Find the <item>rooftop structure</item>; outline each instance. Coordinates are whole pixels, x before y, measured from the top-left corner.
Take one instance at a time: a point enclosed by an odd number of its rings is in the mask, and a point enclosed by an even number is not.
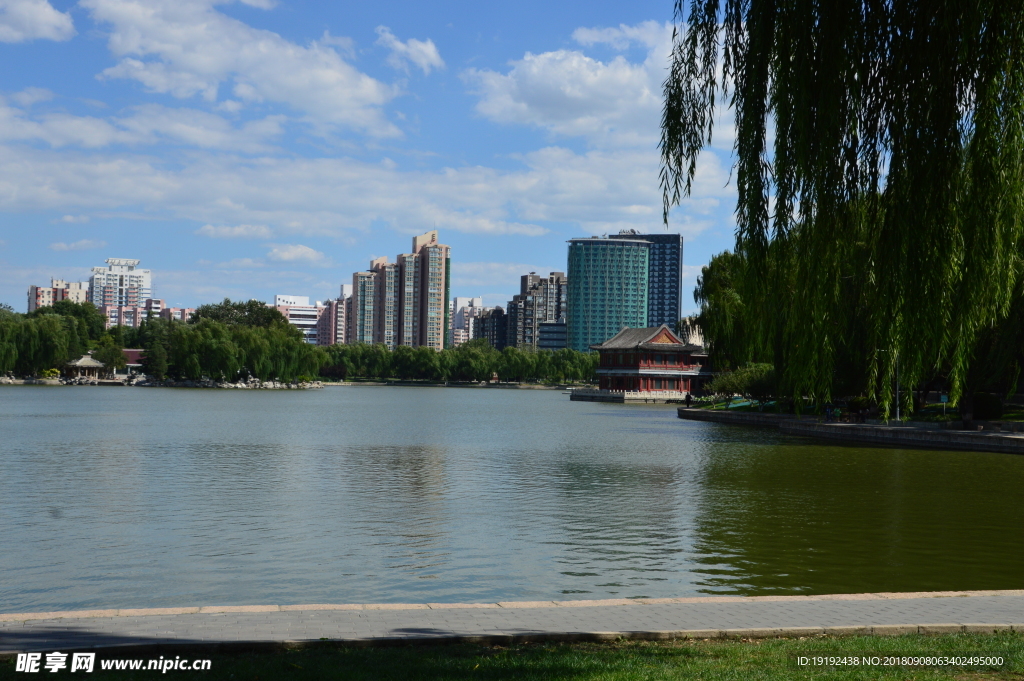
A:
[[[135,259],[110,258],[106,260],[107,267],[93,267],[90,280],[89,299],[95,306],[115,306],[140,307],[145,300],[152,297],[151,270],[136,269],[140,261]]]

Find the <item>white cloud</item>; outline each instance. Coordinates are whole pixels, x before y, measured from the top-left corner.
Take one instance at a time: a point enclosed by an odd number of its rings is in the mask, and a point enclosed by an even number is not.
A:
[[[72,224],[79,223],[85,223],[90,221],[89,216],[85,215],[72,215],[68,214],[63,216],[53,222],[68,223]]]
[[[189,108],[171,108],[158,105],[145,105],[132,108],[127,114],[107,119],[90,116],[77,116],[65,113],[35,113],[5,105],[0,99],[0,140],[40,141],[56,148],[71,146],[97,148],[120,144],[137,146],[170,143],[207,149],[231,150],[252,153],[270,150],[270,140],[283,134],[284,116],[269,116],[237,126],[219,115]]]
[[[581,29],[574,34],[582,44],[629,42],[636,39],[649,48],[644,63],[633,63],[621,55],[605,63],[576,50],[561,50],[537,54],[527,53],[521,60],[513,61],[508,73],[471,69],[463,73],[463,78],[480,98],[476,108],[481,115],[496,122],[538,126],[559,135],[583,137],[596,146],[635,146],[651,148],[656,144],[660,131],[659,120],[662,103],[661,84],[665,76],[671,42],[671,26],[649,23],[634,28],[604,29]]]
[[[653,21],[649,21],[633,26],[621,24],[616,28],[609,27],[595,28],[580,28],[573,32],[573,39],[581,45],[588,46],[599,44],[606,44],[618,50],[625,50],[632,44],[636,43],[651,48],[657,48],[666,44],[666,32],[671,35],[670,26]],[[669,55],[666,50],[665,56]]]
[[[254,152],[268,149],[267,140],[277,137],[283,132],[284,116],[272,116],[249,122],[237,127],[218,115],[190,108],[170,108],[157,105],[137,106],[129,116],[114,119],[115,124],[123,131],[125,140],[137,143],[156,143],[164,140],[191,146],[212,149],[231,149],[241,151]]]
[[[251,225],[245,224],[234,226],[216,226],[207,224],[195,232],[197,234],[217,238],[258,238],[263,239],[270,238],[272,234],[271,230],[263,225]]]
[[[227,262],[218,263],[217,267],[221,269],[253,269],[266,267],[264,262],[249,258],[238,258]]]
[[[195,220],[200,234],[213,237],[243,236],[262,239],[291,234],[344,238],[382,228],[413,234],[430,228],[474,234],[535,236],[547,233],[556,225],[575,225],[587,234],[611,233],[623,228],[648,230],[661,228],[660,161],[656,146],[659,130],[660,90],[670,29],[660,24],[577,31],[576,40],[586,44],[642,45],[647,51],[644,63],[631,62],[623,54],[605,63],[573,50],[527,55],[503,73],[476,70],[465,75],[481,92],[479,107],[497,120],[545,127],[553,133],[586,137],[591,149],[581,152],[554,145],[514,157],[519,169],[465,166],[426,170],[414,164],[411,169],[387,158],[374,162],[335,154],[306,158],[298,154],[280,154],[268,143],[284,124],[272,117],[242,126],[211,112],[155,106],[136,107],[107,119],[30,112],[0,103],[0,210],[52,210],[101,216],[107,210],[140,217]],[[693,193],[673,214],[672,228],[689,237],[726,223],[736,190],[729,183],[729,155],[717,146],[700,155]],[[133,150],[114,152],[110,145],[172,142],[195,149],[168,162],[166,155],[149,157]],[[150,12],[137,25],[169,25],[170,7],[146,4]],[[73,145],[83,149],[59,153],[23,144],[2,144],[3,136],[12,141],[44,141],[55,147]],[[84,0],[92,6],[143,8],[142,0]],[[200,10],[236,24],[195,0],[188,0],[182,12],[189,17]],[[287,246],[277,246],[276,262],[300,257]]]
[[[267,253],[267,258],[274,261],[285,262],[304,262],[320,264],[326,260],[326,256],[323,253],[306,246],[298,244],[282,244],[278,245],[273,245],[271,251]]]
[[[30,87],[11,95],[11,98],[23,107],[28,107],[36,103],[46,101],[53,99],[54,95],[50,90],[44,88],[34,87]]]
[[[432,69],[443,69],[445,64],[432,40],[421,41],[416,39],[410,39],[404,43],[394,36],[387,26],[379,26],[375,29],[379,37],[376,43],[389,49],[390,53],[387,62],[394,68],[407,71],[410,63],[422,70],[424,74],[429,74]]]
[[[0,42],[15,43],[38,39],[47,39],[57,41],[70,40],[76,32],[69,14],[57,10],[46,0],[0,0]]]
[[[276,234],[301,234],[337,237],[386,225],[408,234],[434,228],[486,235],[517,234],[528,236],[547,233],[550,223],[575,224],[594,234],[630,227],[645,230],[661,226],[661,197],[658,185],[658,156],[654,150],[593,150],[583,154],[554,146],[521,156],[522,169],[510,171],[478,166],[425,171],[346,158],[246,157],[198,150],[174,166],[136,153],[58,152],[25,146],[0,144],[0,211],[58,210],[71,214],[119,211],[133,215],[194,220],[201,226],[259,225]],[[691,236],[713,222],[717,211],[734,201],[734,189],[726,184],[728,170],[713,152],[700,156],[694,194],[676,212],[684,234]]]
[[[182,99],[199,95],[209,102],[216,102],[222,87],[229,87],[235,101],[249,104],[263,102],[283,104],[303,113],[312,124],[351,128],[378,137],[398,136],[399,130],[384,118],[381,107],[398,94],[396,89],[362,73],[343,60],[332,46],[318,41],[302,47],[270,31],[255,28],[213,9],[215,0],[81,0],[96,22],[111,26],[107,47],[121,62],[103,72],[103,77],[136,79],[152,92],[167,93]],[[267,7],[267,3],[249,2],[254,6]]]
[[[50,244],[49,248],[54,251],[76,251],[91,250],[105,247],[107,243],[103,241],[84,239],[70,244],[61,242],[54,243]]]

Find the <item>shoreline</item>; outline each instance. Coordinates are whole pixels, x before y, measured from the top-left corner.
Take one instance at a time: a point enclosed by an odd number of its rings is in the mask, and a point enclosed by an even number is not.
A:
[[[729,413],[695,408],[678,407],[677,414],[679,419],[735,425],[777,428],[781,433],[843,442],[853,444],[863,444],[887,447],[901,447],[1016,454],[1024,455],[1024,433],[987,430],[970,431],[908,425],[857,424],[820,422],[814,417],[804,419],[790,414],[774,414],[754,412]]]
[[[285,383],[276,381],[231,383],[206,380],[196,381],[192,380],[155,383],[140,381],[130,383],[123,380],[100,380],[78,383],[65,383],[57,379],[14,379],[6,378],[0,381],[0,386],[37,386],[60,387],[102,386],[113,387],[242,389],[263,390],[298,390],[321,389],[327,387],[403,387],[488,389],[511,390],[549,390],[572,391],[581,387],[572,385],[557,385],[502,383],[451,382],[446,383],[390,380],[391,381],[315,381],[304,383]]]

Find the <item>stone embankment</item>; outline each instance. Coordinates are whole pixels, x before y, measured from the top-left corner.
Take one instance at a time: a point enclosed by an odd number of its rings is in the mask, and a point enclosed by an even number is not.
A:
[[[0,376],[0,385],[40,385],[95,386],[100,385],[113,386],[165,387],[270,390],[294,389],[298,390],[311,389],[321,389],[325,386],[321,381],[295,382],[263,381],[253,378],[236,382],[214,381],[210,379],[177,381],[170,379],[158,381],[142,375],[133,375],[126,378],[109,380],[83,377],[66,379],[19,379],[8,376]]]
[[[677,411],[679,418],[698,421],[777,428],[782,433],[834,440],[891,447],[905,447],[1024,454],[1024,433],[1004,423],[997,430],[992,423],[988,429],[983,425],[974,431],[940,428],[935,424],[858,424],[821,422],[815,417],[800,418],[793,415],[743,412],[732,412],[680,407]]]
[[[324,387],[322,382],[318,381],[288,383],[276,381],[262,381],[254,378],[236,382],[222,382],[209,379],[176,381],[169,379],[162,381],[145,380],[134,383],[134,385],[145,387],[175,387],[198,388],[237,389],[264,390],[271,389],[320,389]]]

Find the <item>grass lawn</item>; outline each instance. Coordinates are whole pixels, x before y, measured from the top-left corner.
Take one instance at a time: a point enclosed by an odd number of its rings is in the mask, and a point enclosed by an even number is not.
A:
[[[966,681],[1024,680],[1024,636],[1012,632],[987,635],[969,635],[779,639],[743,641],[700,641],[534,644],[504,646],[454,645],[365,648],[322,647],[295,651],[213,655],[211,672],[172,671],[166,672],[100,671],[100,660],[129,656],[112,650],[97,654],[97,671],[82,676],[89,679],[238,679],[266,681],[319,679],[472,680],[553,679],[577,681],[632,681],[677,679],[774,681],[796,679],[850,680],[861,679],[954,679]],[[1003,655],[1008,663],[1000,669],[877,667],[863,666],[799,667],[797,656],[907,656],[956,654]],[[15,672],[14,660],[0,661],[0,679],[76,676],[65,671],[52,675],[41,668],[39,676]]]

